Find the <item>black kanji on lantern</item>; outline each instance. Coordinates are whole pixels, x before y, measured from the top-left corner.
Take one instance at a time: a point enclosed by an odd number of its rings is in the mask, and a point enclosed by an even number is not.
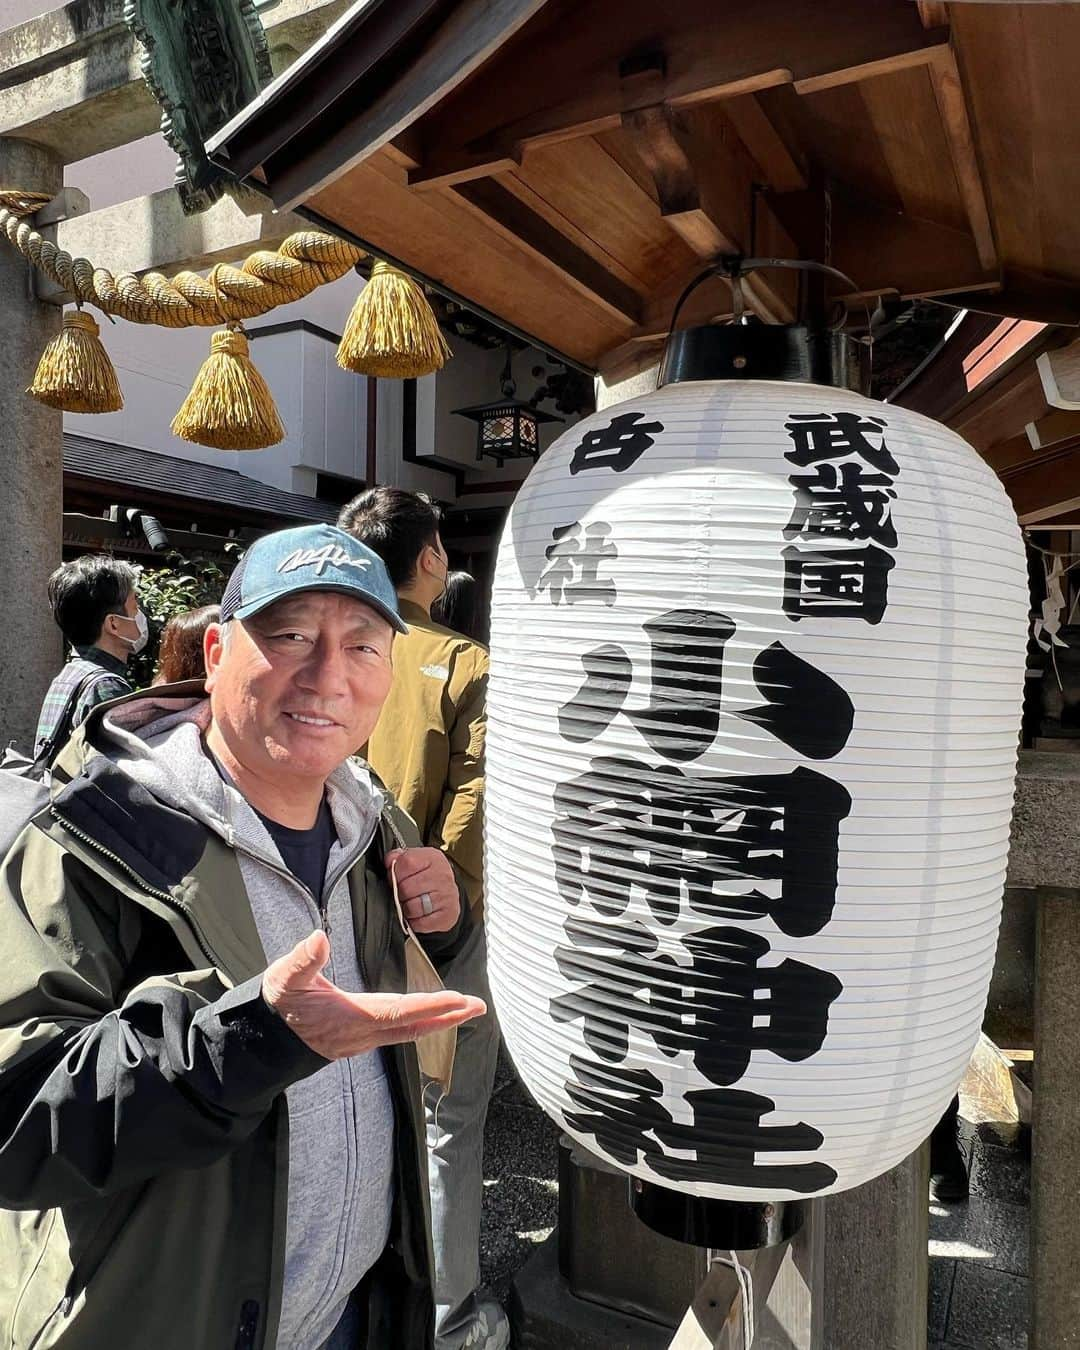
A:
[[[606,960],[606,949],[620,945],[622,926],[611,924],[598,936],[599,923],[566,927],[574,945],[555,948],[557,966],[573,988],[550,1001],[555,1021],[583,1020],[585,1044],[600,1057],[618,1063],[627,1057],[632,1030],[647,1034],[668,1057],[688,1051],[701,1074],[712,1082],[726,1087],[744,1076],[754,1050],[768,1050],[793,1063],[807,1059],[821,1048],[827,1031],[829,1008],[843,988],[835,975],[791,958],[765,968],[758,964],[771,950],[765,937],[730,926],[708,928],[691,934],[680,944],[690,963],[643,950],[646,930],[632,933],[621,949],[626,961]]]
[[[795,506],[784,532],[786,538],[808,541],[785,548],[784,611],[790,619],[855,617],[873,625],[881,622],[887,608],[889,573],[896,561],[886,550],[897,546],[897,535],[891,512],[897,493],[893,482],[900,469],[886,442],[887,420],[851,412],[793,414],[784,425],[794,446],[784,456],[800,468],[813,468],[813,473],[790,475],[789,481],[795,494]],[[819,538],[834,547],[812,547]],[[845,548],[846,544],[866,546]]]
[[[806,617],[857,617],[872,625],[880,624],[888,605],[888,574],[896,563],[892,555],[874,545],[858,549],[820,550],[792,545],[784,549],[785,573],[783,609],[794,622]]]
[[[795,447],[784,456],[801,468],[827,461],[843,459],[854,454],[880,472],[893,476],[899,475],[899,466],[885,443],[886,420],[879,417],[868,417],[852,412],[822,413],[813,414],[792,414],[785,427]]]
[[[654,766],[630,757],[595,758],[586,772],[556,786],[553,854],[557,884],[562,898],[573,907],[586,900],[597,913],[610,917],[624,914],[636,889],[658,923],[673,924],[686,906],[705,919],[754,919],[769,915],[784,934],[800,937],[816,933],[829,921],[835,904],[840,824],[850,811],[851,799],[843,785],[802,766],[788,774],[735,777],[689,772],[673,765]]]
[[[753,677],[758,690],[767,701],[763,706],[738,711],[739,718],[759,724],[797,753],[816,760],[833,758],[846,746],[854,723],[854,706],[848,693],[832,678],[790,651],[781,642],[774,642],[759,654],[753,665]]]
[[[760,1094],[724,1088],[687,1092],[685,1099],[693,1111],[694,1125],[677,1124],[662,1104],[664,1084],[648,1070],[592,1064],[582,1057],[571,1055],[567,1094],[578,1109],[564,1113],[569,1126],[593,1137],[604,1151],[628,1168],[645,1163],[659,1175],[676,1182],[754,1187],[811,1195],[836,1182],[836,1171],[821,1161],[758,1163],[758,1153],[808,1154],[823,1143],[821,1132],[804,1123],[763,1127],[761,1117],[775,1109],[774,1101]]]
[[[632,412],[618,415],[604,428],[595,428],[587,432],[574,451],[569,470],[571,476],[585,470],[605,468],[621,473],[633,466],[644,452],[653,445],[655,436],[665,429],[660,421],[642,422],[643,412]]]
[[[835,1169],[819,1161],[795,1163],[758,1163],[757,1153],[807,1153],[819,1148],[824,1139],[820,1131],[802,1122],[793,1125],[761,1126],[761,1117],[776,1108],[773,1099],[749,1091],[718,1088],[686,1092],[685,1098],[694,1113],[694,1125],[680,1123],[653,1127],[657,1137],[671,1148],[693,1154],[691,1159],[668,1153],[646,1159],[660,1176],[686,1183],[711,1183],[809,1193],[819,1192],[837,1180]]]
[[[897,536],[890,514],[891,502],[897,497],[892,477],[881,473],[867,473],[859,463],[831,464],[818,464],[813,475],[792,475],[789,480],[796,492],[797,503],[784,534],[787,539],[802,535],[854,541],[869,541],[889,547],[897,546]]]
[[[666,759],[683,763],[704,755],[717,736],[722,714],[724,646],[736,631],[733,621],[726,615],[704,610],[675,610],[660,615],[642,625],[652,647],[649,705],[626,713],[650,747]],[[767,704],[753,709],[736,710],[735,715],[762,726],[798,753],[817,759],[832,758],[844,747],[852,729],[854,710],[850,697],[835,680],[776,642],[759,654],[753,666],[755,685]],[[609,642],[590,649],[581,657],[585,680],[558,712],[560,733],[578,744],[597,738],[623,709],[634,677],[631,659],[622,646]]]
[[[615,603],[617,593],[614,581],[609,578],[602,579],[598,574],[603,560],[618,558],[617,546],[608,538],[612,526],[602,521],[588,523],[583,534],[580,520],[552,530],[553,543],[544,551],[549,563],[537,582],[537,591],[548,589],[552,603],[559,605],[565,598],[567,605],[583,601],[597,601],[609,607]]]

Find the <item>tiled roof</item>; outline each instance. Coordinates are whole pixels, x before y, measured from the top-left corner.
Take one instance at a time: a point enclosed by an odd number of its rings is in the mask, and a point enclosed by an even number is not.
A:
[[[82,477],[182,497],[305,521],[334,521],[338,508],[313,498],[275,488],[234,470],[65,432],[63,439],[63,467],[65,472]]]

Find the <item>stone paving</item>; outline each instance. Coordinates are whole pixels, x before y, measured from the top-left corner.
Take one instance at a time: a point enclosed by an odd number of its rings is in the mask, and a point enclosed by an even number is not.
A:
[[[481,1237],[481,1280],[501,1299],[505,1298],[510,1279],[554,1228],[557,1218],[557,1152],[558,1130],[527,1095],[505,1056],[501,1054],[485,1134],[483,1223]]]
[[[961,1120],[961,1139],[971,1158],[971,1196],[965,1205],[930,1206],[929,1350],[1027,1350],[1029,1306],[1028,1213],[1030,1190],[1030,1162],[1026,1143],[1005,1147]]]

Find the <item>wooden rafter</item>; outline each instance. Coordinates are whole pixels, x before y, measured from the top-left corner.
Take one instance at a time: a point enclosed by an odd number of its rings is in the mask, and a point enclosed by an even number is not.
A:
[[[1022,523],[1035,524],[1059,515],[1062,511],[1075,509],[1080,503],[1080,440],[1064,442],[1026,462],[1001,470],[1000,477]]]
[[[948,6],[945,0],[916,0],[918,12],[924,27],[929,28],[945,26],[949,23]]]
[[[1000,287],[1000,275],[982,268],[973,238],[968,233],[914,218],[859,196],[834,191],[832,199],[832,264],[856,283],[856,291],[836,297],[850,301],[890,293],[906,298],[944,294],[940,283],[943,274],[956,279],[956,285],[974,294]],[[804,207],[801,194],[786,194],[768,198],[784,225],[797,240],[808,232],[799,223],[804,210],[816,213],[818,206],[811,193]]]
[[[484,218],[485,222],[528,253],[537,264],[556,273],[582,295],[621,323],[630,326],[640,322],[643,305],[640,296],[500,183],[493,179],[458,183],[452,190],[453,194]]]
[[[724,110],[747,150],[759,168],[763,184],[776,192],[803,191],[809,186],[806,163],[798,149],[792,146],[770,118],[757,97],[750,94],[724,100]]]
[[[984,290],[980,293],[966,289],[960,284],[950,290],[937,292],[949,296],[950,302],[961,307],[1010,318],[1020,314],[1035,322],[1072,327],[1080,326],[1080,282],[1067,282],[1013,267],[1004,267],[1001,274],[1000,284],[989,293]]]
[[[486,139],[479,148],[455,148],[452,144],[424,155],[421,165],[409,174],[409,184],[419,189],[430,189],[497,173],[519,164],[530,146],[549,145],[618,129],[627,110],[617,105],[602,112],[599,100],[583,98],[576,109],[560,109],[531,114]],[[785,69],[772,69],[752,76],[720,84],[710,81],[683,80],[679,87],[669,86],[671,96],[662,100],[672,109],[690,108],[791,83],[791,72]]]
[[[1056,409],[1028,424],[1025,431],[1030,448],[1037,450],[1047,449],[1064,440],[1080,440],[1080,412]]]
[[[630,111],[623,114],[623,128],[653,178],[662,218],[701,260],[712,260],[724,254],[745,253],[750,247],[750,202],[753,189],[753,167],[742,143],[720,108],[701,108],[682,114],[662,104]],[[747,279],[744,289],[749,306],[767,322],[790,322],[794,317],[795,289],[788,276],[757,274]],[[791,240],[773,241],[779,251],[791,251]]]
[[[807,27],[804,0],[761,0],[755,5],[732,8],[718,24],[713,0],[680,0],[679,5],[658,9],[653,0],[601,0],[584,7],[576,0],[550,1],[539,20],[490,59],[482,78],[460,88],[419,124],[422,163],[409,179],[416,186],[434,186],[503,170],[535,144],[545,144],[617,128],[627,107],[618,68],[625,58],[648,48],[665,53],[663,89],[649,92],[638,107],[661,101],[676,110],[743,96],[785,83],[860,78],[860,74],[925,62],[944,34],[924,29],[913,5],[882,5],[869,21],[864,0],[830,0],[827,23]],[[792,53],[794,65],[777,67],[775,52]],[[576,34],[573,45],[560,41],[568,25]]]
[[[825,91],[909,69],[931,64],[942,47],[947,45],[943,40],[933,44],[898,52],[869,61],[843,67],[795,80],[794,84],[797,94],[807,95]]]
[[[936,48],[934,58],[929,64],[929,70],[961,197],[982,265],[988,269],[998,266],[998,254],[966,100],[954,52],[950,46]]]
[[[978,450],[989,457],[996,445],[1014,436],[1022,436],[1027,423],[1042,414],[1046,407],[1035,365],[1030,361],[1023,361],[1005,370],[987,385],[981,388],[948,416],[948,425]]]

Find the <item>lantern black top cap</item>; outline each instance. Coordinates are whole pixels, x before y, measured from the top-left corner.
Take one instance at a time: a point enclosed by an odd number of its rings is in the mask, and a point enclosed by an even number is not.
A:
[[[658,374],[657,387],[686,381],[748,379],[813,383],[868,393],[870,361],[868,345],[827,326],[801,323],[779,325],[744,321],[741,278],[760,267],[776,267],[823,273],[840,279],[853,291],[856,283],[835,269],[811,260],[725,256],[702,271],[686,286],[673,311],[671,329]],[[676,330],[677,317],[690,294],[705,280],[726,275],[732,286],[734,313],[732,322]]]

